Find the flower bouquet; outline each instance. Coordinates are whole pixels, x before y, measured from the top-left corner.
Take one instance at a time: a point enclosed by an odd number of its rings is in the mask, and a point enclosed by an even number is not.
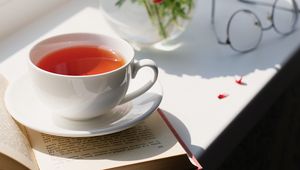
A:
[[[140,5],[144,6],[144,7],[147,12],[149,18],[154,26],[157,27],[160,36],[165,39],[169,37],[169,33],[168,31],[169,27],[176,26],[180,29],[183,29],[181,24],[181,20],[189,20],[191,17],[191,13],[194,6],[194,0],[130,0],[133,3],[137,3]],[[121,7],[124,2],[129,0],[119,0],[114,4],[120,7]]]
[[[151,45],[164,41],[165,42],[177,38],[185,29],[190,20],[191,20],[195,5],[195,0],[104,0],[100,0],[100,4],[102,7],[103,11],[105,11],[106,17],[110,22],[115,30],[124,38],[135,44],[138,44],[138,46]]]

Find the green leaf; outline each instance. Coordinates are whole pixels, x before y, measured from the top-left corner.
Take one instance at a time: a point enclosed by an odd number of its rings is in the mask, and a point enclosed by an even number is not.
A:
[[[118,0],[115,4],[115,6],[121,7],[126,0]]]

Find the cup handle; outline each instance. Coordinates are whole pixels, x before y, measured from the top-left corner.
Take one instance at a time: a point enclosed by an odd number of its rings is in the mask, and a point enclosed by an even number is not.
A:
[[[158,75],[158,68],[155,63],[155,62],[149,59],[143,59],[138,61],[136,60],[135,59],[131,66],[131,70],[132,74],[131,74],[133,79],[135,78],[139,70],[144,67],[148,67],[152,69],[154,74],[153,75],[153,79],[149,81],[144,85],[138,89],[130,93],[125,95],[125,96],[120,103],[121,104],[125,103],[141,95],[151,88],[153,86],[157,79]]]

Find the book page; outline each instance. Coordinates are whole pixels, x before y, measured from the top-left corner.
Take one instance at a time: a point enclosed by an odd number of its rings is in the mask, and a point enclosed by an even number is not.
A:
[[[167,127],[157,112],[155,112],[144,121],[133,127],[124,131],[108,135],[84,138],[72,138],[52,136],[44,134],[28,129],[28,134],[31,141],[34,153],[38,164],[41,170],[64,169],[80,170],[85,169],[93,170],[106,169],[143,162],[179,155],[184,155],[187,154]]]
[[[8,156],[1,153],[0,154],[0,170],[28,170],[28,167],[27,167],[23,165],[17,161]]]
[[[21,131],[19,127],[6,110],[3,99],[5,90],[7,85],[7,81],[5,80],[3,76],[0,76],[0,98],[1,96],[0,103],[0,153],[1,153],[19,162],[25,166],[30,169],[36,169],[35,167],[35,163],[33,155],[29,141],[27,139],[25,134]],[[0,168],[1,170],[1,166],[0,164]]]

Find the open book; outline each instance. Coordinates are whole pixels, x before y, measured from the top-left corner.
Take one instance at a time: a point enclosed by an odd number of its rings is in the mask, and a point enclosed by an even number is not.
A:
[[[23,126],[14,121],[6,110],[3,100],[3,96],[7,83],[4,78],[0,77],[0,147],[0,170],[37,169],[46,170],[61,169],[66,170],[70,169],[75,170],[80,170],[85,169],[94,170],[105,169],[118,170],[141,169],[145,170],[150,169],[196,169],[195,165],[192,164],[190,152],[187,152],[177,139],[173,129],[162,112],[156,111],[145,120],[134,127],[117,133],[102,136],[81,138],[73,138],[53,136],[34,131]]]

